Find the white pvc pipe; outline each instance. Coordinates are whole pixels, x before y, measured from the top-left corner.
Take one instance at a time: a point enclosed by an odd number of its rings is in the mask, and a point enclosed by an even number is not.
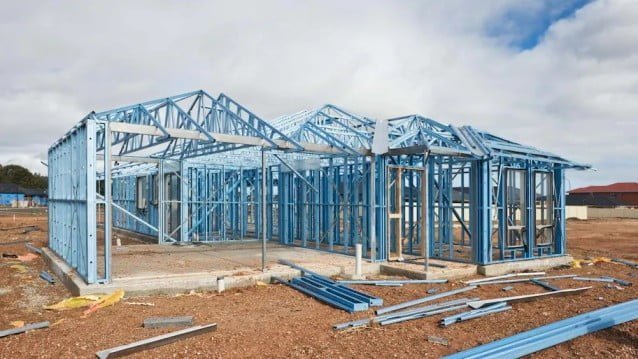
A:
[[[361,277],[362,273],[362,245],[361,243],[357,243],[356,245],[355,243],[355,275],[359,278]]]

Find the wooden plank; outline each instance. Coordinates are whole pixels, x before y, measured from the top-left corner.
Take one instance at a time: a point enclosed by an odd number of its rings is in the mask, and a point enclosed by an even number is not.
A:
[[[96,353],[96,357],[102,359],[119,357],[134,353],[169,344],[187,338],[214,331],[218,328],[216,323],[206,325],[196,326],[146,339],[129,344],[107,349]]]

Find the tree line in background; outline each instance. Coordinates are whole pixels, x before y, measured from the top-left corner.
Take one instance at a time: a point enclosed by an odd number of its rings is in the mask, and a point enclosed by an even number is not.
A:
[[[0,183],[14,183],[24,188],[39,189],[47,189],[48,185],[48,178],[37,173],[32,173],[27,169],[18,165],[6,165],[4,166],[0,165]]]

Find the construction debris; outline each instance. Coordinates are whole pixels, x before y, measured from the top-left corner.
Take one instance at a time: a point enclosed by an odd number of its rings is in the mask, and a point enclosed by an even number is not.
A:
[[[582,264],[592,265],[600,263],[608,263],[612,262],[612,259],[605,257],[597,257],[595,258],[590,260],[586,259],[574,259],[570,265],[574,268],[582,268]]]
[[[155,304],[154,303],[146,302],[126,302],[123,304],[130,305],[147,306],[155,306]]]
[[[468,303],[471,308],[476,309],[489,305],[501,302],[505,302],[509,303],[514,302],[534,300],[540,298],[551,296],[567,295],[580,293],[584,291],[593,288],[591,287],[583,287],[581,288],[569,289],[565,289],[557,291],[525,295],[509,297],[497,298],[491,299],[472,302]]]
[[[438,292],[439,292],[439,288],[431,288],[426,291],[427,294],[434,294]]]
[[[217,330],[217,323],[211,324],[196,326],[166,334],[157,336],[132,343],[100,351],[96,353],[97,358],[102,359],[119,357],[172,343],[177,341]]]
[[[631,286],[632,284],[631,282],[625,281],[617,278],[606,276],[601,277],[604,278],[612,279],[614,282],[623,286]]]
[[[529,282],[534,279],[537,280],[546,280],[559,279],[572,278],[578,276],[574,274],[564,275],[548,276],[529,278],[516,279],[504,280],[497,280],[486,282],[481,282],[473,285],[480,286],[498,284],[503,284]]]
[[[406,302],[400,303],[395,305],[382,308],[376,310],[375,313],[378,315],[395,311],[424,303],[445,297],[465,292],[477,288],[476,286],[467,286],[469,287],[460,288],[455,290],[444,292],[437,294]]]
[[[42,250],[41,249],[36,247],[29,243],[25,243],[25,247],[33,252],[38,254],[40,255],[42,254]]]
[[[531,281],[530,282],[535,284],[541,287],[550,291],[558,291],[561,289],[557,287],[552,285],[547,282],[534,278],[533,278],[529,280]]]
[[[17,259],[23,262],[29,262],[33,260],[38,258],[38,256],[36,254],[32,253],[28,253],[24,255],[17,256]]]
[[[455,300],[407,310],[377,316],[333,325],[333,329],[340,330],[364,326],[374,323],[378,323],[382,325],[386,325],[408,320],[416,319],[449,311],[466,308],[468,303],[472,301],[478,300],[478,298],[462,298]]]
[[[312,274],[298,278],[294,278],[290,281],[276,277],[272,278],[301,292],[317,299],[335,307],[350,312],[367,310],[371,306],[379,306],[383,303],[382,299],[370,295],[339,284],[325,277],[316,274]]]
[[[353,289],[335,282],[328,278],[320,275],[288,261],[280,260],[280,263],[296,268],[302,272],[302,277],[294,278],[290,281],[276,277],[272,278],[301,292],[333,306],[350,312],[367,310],[369,306],[380,306],[384,303],[382,299]]]
[[[11,265],[10,268],[14,269],[20,273],[25,273],[29,270],[24,265],[18,264],[13,264],[15,265]]]
[[[393,313],[391,318],[386,318],[378,322],[382,326],[398,323],[410,320],[418,319],[446,312],[459,310],[467,307],[467,302],[452,306],[448,305],[441,308],[432,310],[412,310],[413,313],[405,313],[401,312]]]
[[[45,322],[40,322],[31,324],[23,325],[23,326],[11,329],[0,331],[0,338],[12,335],[19,334],[32,330],[47,328],[48,328],[50,324],[48,321],[43,321]]]
[[[13,321],[9,323],[12,327],[17,328],[23,327],[25,326],[25,322],[23,321]]]
[[[91,305],[88,309],[83,312],[83,318],[98,310],[105,307],[113,305],[120,301],[124,295],[124,291],[121,289],[117,289],[112,293],[108,295],[103,297],[99,300]]]
[[[515,288],[512,286],[506,286],[502,288],[502,291],[509,291]]]
[[[611,259],[612,263],[613,262],[627,265],[636,269],[638,269],[638,263],[627,260],[616,258]]]
[[[586,281],[603,282],[612,283],[615,281],[614,280],[610,278],[596,277],[574,277],[571,279],[579,281]]]
[[[546,272],[532,272],[528,273],[515,273],[498,276],[484,278],[471,280],[467,281],[464,281],[465,284],[472,285],[476,285],[480,283],[486,282],[490,282],[495,280],[499,280],[508,278],[517,277],[525,277],[534,276],[532,277],[544,276]]]
[[[577,337],[611,327],[615,325],[638,319],[638,299],[593,311],[546,325],[506,338],[492,342],[448,356],[443,357],[448,359],[495,358],[519,358],[564,342],[568,341]]]
[[[173,317],[152,317],[144,319],[143,326],[145,328],[157,328],[179,326],[189,326],[193,325],[193,316],[177,316]]]
[[[40,271],[39,277],[53,285],[54,284],[56,283],[55,279],[46,271],[42,271],[41,273]]]
[[[367,285],[393,285],[416,284],[433,284],[446,283],[449,281],[446,279],[433,279],[429,280],[340,280],[336,282],[340,284]]]
[[[468,311],[455,315],[444,318],[440,321],[440,325],[444,327],[455,323],[472,319],[504,311],[510,310],[512,306],[508,306],[506,302],[500,302],[481,308]]]
[[[2,253],[2,257],[5,258],[11,258],[13,259],[18,258],[18,255],[11,253]]]
[[[0,231],[7,231],[21,229],[26,229],[39,230],[39,228],[37,226],[33,225],[28,225],[24,226],[10,227],[4,228],[0,228]]]
[[[432,343],[448,346],[449,344],[448,340],[444,338],[436,336],[428,336],[428,341]]]
[[[53,310],[58,311],[67,310],[89,306],[95,303],[103,297],[99,295],[86,295],[76,297],[68,298],[59,302],[55,304],[43,307],[47,310]]]

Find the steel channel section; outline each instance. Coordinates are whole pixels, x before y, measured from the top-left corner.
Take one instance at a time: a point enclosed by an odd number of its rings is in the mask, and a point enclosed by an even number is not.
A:
[[[638,299],[636,299],[579,315],[559,321],[524,332],[445,357],[449,359],[464,358],[518,358],[572,339],[626,322],[638,319]]]
[[[391,319],[399,318],[404,317],[408,317],[424,313],[427,313],[445,308],[454,307],[461,305],[466,309],[468,303],[479,299],[477,298],[461,298],[459,299],[453,300],[441,303],[434,304],[422,307],[415,308],[401,311],[393,312],[386,314],[377,316],[371,319],[374,322],[382,322]]]
[[[351,306],[352,311],[356,311],[367,310],[369,306],[369,303],[358,298],[354,293],[346,292],[342,291],[338,286],[327,285],[315,280],[311,277],[302,277],[300,278],[293,278],[292,283],[303,287],[314,292],[322,293],[321,295],[335,301],[340,302],[343,304]]]
[[[436,311],[442,309],[461,305],[462,307],[466,307],[468,302],[478,299],[479,298],[462,298],[446,302],[435,304],[409,310],[377,316],[372,318],[367,318],[334,325],[333,328],[337,330],[345,329],[351,327],[365,326],[373,322],[379,322],[402,317],[411,317],[416,315]]]
[[[353,312],[356,310],[366,310],[369,306],[365,303],[358,303],[359,305],[355,307],[354,303],[349,302],[338,297],[334,295],[318,290],[312,287],[309,288],[305,286],[296,284],[292,281],[288,281],[277,277],[272,278],[303,293],[326,303],[330,305],[349,312]]]
[[[460,310],[467,307],[464,303],[463,305],[459,305],[440,309],[432,311],[420,313],[408,316],[402,317],[393,318],[389,319],[379,322],[379,324],[383,326],[402,322],[410,320],[418,319],[450,311]]]
[[[309,279],[318,283],[322,285],[329,286],[345,294],[346,295],[351,296],[358,300],[367,302],[371,306],[382,306],[384,301],[380,298],[376,297],[370,295],[353,289],[335,282],[325,277],[318,275],[310,275],[312,276],[302,277],[305,279]]]
[[[469,286],[454,290],[440,293],[433,295],[414,300],[401,303],[395,305],[382,308],[376,310],[375,313],[378,315],[395,311],[427,302],[431,301],[445,297],[454,295],[478,288],[475,286]]]
[[[501,302],[489,306],[485,308],[476,309],[468,311],[451,316],[441,319],[440,325],[445,327],[458,322],[476,318],[495,313],[511,309],[511,306],[507,306],[506,302]]]

